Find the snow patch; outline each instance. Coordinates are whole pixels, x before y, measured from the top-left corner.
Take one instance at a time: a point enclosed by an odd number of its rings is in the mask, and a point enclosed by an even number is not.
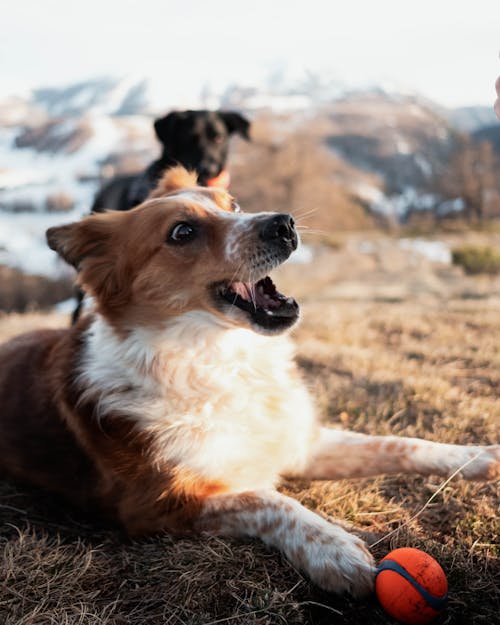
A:
[[[0,264],[17,268],[28,274],[45,276],[55,278],[71,275],[73,270],[48,247],[45,238],[45,232],[49,227],[78,220],[82,217],[82,213],[79,209],[64,213],[47,213],[43,214],[23,213],[15,214],[0,212]]]
[[[372,204],[378,203],[383,201],[386,197],[379,187],[362,182],[358,182],[353,188],[353,191],[357,196],[363,200]]]
[[[400,248],[425,257],[432,262],[450,265],[452,258],[451,251],[447,244],[441,241],[425,240],[427,239],[420,238],[412,239],[404,238],[399,240],[399,246]]]
[[[68,315],[72,314],[75,309],[76,303],[74,298],[69,298],[69,299],[59,302],[53,307],[53,311],[60,314]]]
[[[414,156],[415,162],[423,174],[427,177],[431,177],[433,170],[431,163],[422,155],[417,153]]]
[[[402,137],[397,137],[396,140],[396,150],[399,154],[406,155],[412,153],[412,149],[408,142]]]
[[[372,211],[400,221],[404,221],[412,211],[432,211],[439,202],[439,198],[435,194],[427,193],[423,193],[412,187],[407,187],[403,192],[397,195],[388,196],[381,193],[379,197],[372,201],[370,208]]]
[[[438,216],[442,216],[447,215],[452,213],[456,213],[463,212],[466,206],[464,200],[460,197],[450,200],[446,200],[440,203],[437,209]]]

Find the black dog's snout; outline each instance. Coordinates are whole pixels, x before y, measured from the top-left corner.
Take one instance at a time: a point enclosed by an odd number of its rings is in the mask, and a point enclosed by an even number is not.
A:
[[[298,242],[294,221],[291,215],[285,214],[279,214],[266,219],[261,226],[260,233],[260,238],[266,242],[284,242],[290,245],[295,250]]]
[[[201,177],[211,178],[216,176],[221,172],[221,167],[218,162],[214,161],[205,160],[200,163],[197,169]]]

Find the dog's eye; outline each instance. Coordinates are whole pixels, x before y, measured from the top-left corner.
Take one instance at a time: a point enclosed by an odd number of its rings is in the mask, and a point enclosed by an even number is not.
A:
[[[195,237],[195,229],[192,225],[182,222],[175,225],[170,232],[168,236],[168,242],[180,244],[188,243],[190,241]]]
[[[231,208],[233,212],[237,213],[241,212],[241,209],[238,203],[233,199],[231,201]]]

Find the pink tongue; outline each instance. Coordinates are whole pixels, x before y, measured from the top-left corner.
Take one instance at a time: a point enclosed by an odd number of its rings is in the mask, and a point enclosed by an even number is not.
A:
[[[231,289],[243,299],[249,302],[253,302],[261,308],[272,309],[280,307],[280,303],[272,298],[267,298],[256,289],[253,289],[251,284],[240,282],[231,284]]]
[[[231,289],[243,299],[248,301],[252,301],[250,289],[250,285],[246,283],[240,282],[235,283],[231,284]]]

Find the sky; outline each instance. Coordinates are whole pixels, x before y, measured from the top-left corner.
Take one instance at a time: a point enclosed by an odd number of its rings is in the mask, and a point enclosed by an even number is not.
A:
[[[500,73],[500,0],[323,0],[183,0],[0,0],[0,95],[23,92],[34,87],[58,85],[98,76],[143,76],[150,79],[155,98],[178,99],[180,103],[198,95],[202,86],[207,83],[217,90],[229,82],[251,85],[283,66],[293,74],[308,69],[352,86],[379,83],[418,92],[446,106],[493,105],[495,79]]]

